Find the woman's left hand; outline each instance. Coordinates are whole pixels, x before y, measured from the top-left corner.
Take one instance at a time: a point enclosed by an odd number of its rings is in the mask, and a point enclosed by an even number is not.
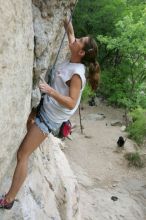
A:
[[[40,90],[44,93],[48,93],[46,94],[51,95],[52,91],[53,91],[52,87],[51,87],[46,83],[40,83],[39,86]]]

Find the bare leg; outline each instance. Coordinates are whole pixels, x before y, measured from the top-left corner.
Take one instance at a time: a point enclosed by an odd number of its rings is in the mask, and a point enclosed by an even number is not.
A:
[[[37,114],[37,110],[36,109],[32,109],[31,113],[29,115],[27,122],[27,132],[28,132],[33,124],[34,124],[36,115]]]
[[[14,200],[17,194],[25,179],[27,175],[27,167],[29,155],[40,145],[47,136],[47,133],[45,136],[38,126],[34,123],[26,135],[22,143],[21,144],[17,153],[17,163],[13,177],[12,183],[10,188],[6,196],[7,203],[8,202],[10,202]]]

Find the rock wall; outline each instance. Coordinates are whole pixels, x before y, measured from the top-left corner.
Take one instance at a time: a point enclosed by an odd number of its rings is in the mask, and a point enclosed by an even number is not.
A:
[[[10,185],[12,176],[16,162],[16,152],[26,131],[26,123],[31,107],[31,102],[34,98],[31,99],[32,88],[36,88],[40,74],[45,76],[48,66],[51,66],[54,61],[56,53],[60,44],[64,30],[62,24],[63,14],[70,11],[74,4],[75,0],[60,0],[33,0],[33,3],[29,0],[10,0],[4,1],[0,0],[0,26],[1,30],[0,37],[0,137],[1,141],[0,150],[0,193],[7,192]],[[59,220],[80,220],[78,187],[76,179],[71,170],[65,157],[60,148],[61,142],[57,139],[50,135],[46,141],[35,151],[31,157],[29,167],[29,174],[17,197],[19,202],[15,202],[13,209],[9,212],[0,210],[0,220],[22,220],[20,219],[35,220],[39,219],[46,220],[50,219]],[[39,91],[36,100],[38,101],[39,95]]]
[[[27,118],[30,111],[31,94],[32,86],[32,78],[34,46],[34,37],[32,13],[32,6],[30,0],[10,0],[4,1],[0,0],[0,56],[0,138],[1,142],[0,149],[0,181],[2,177],[3,177],[11,163],[11,161],[17,148],[21,141],[23,136]]]
[[[79,197],[79,193],[76,178],[72,172],[70,168],[67,160],[64,154],[60,149],[62,144],[60,140],[50,135],[48,139],[34,152],[30,159],[29,168],[29,174],[26,180],[24,185],[20,191],[17,196],[18,201],[14,205],[11,211],[0,211],[0,219],[3,220],[67,220],[80,220]],[[5,177],[1,183],[0,189],[4,192],[5,188],[9,186],[11,181],[12,169],[8,169]]]

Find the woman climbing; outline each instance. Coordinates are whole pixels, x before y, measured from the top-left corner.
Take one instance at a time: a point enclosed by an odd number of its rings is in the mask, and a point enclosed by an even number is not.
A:
[[[27,173],[28,159],[31,154],[44,140],[50,132],[54,132],[59,129],[63,122],[68,120],[74,113],[78,107],[80,100],[82,92],[84,88],[86,82],[85,73],[85,66],[89,66],[87,79],[91,85],[91,87],[95,90],[98,84],[99,78],[99,66],[96,61],[97,53],[97,46],[94,40],[90,36],[79,38],[75,38],[74,32],[73,28],[72,23],[65,19],[64,24],[65,29],[67,33],[69,44],[69,48],[71,52],[71,57],[69,61],[64,62],[57,67],[55,73],[55,77],[51,87],[46,83],[44,82],[39,85],[40,90],[45,94],[43,102],[38,115],[35,119],[35,123],[31,126],[23,140],[18,150],[17,155],[17,163],[13,177],[11,186],[7,194],[0,198],[0,208],[7,209],[11,209],[14,203],[16,196],[26,177]]]

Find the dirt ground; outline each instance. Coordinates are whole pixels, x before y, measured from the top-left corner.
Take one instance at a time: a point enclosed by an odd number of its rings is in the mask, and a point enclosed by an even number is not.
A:
[[[65,142],[66,146],[63,150],[68,159],[69,163],[77,178],[80,189],[80,195],[82,220],[146,220],[146,167],[140,169],[128,166],[128,162],[124,157],[125,152],[131,152],[135,151],[136,145],[132,140],[128,139],[126,140],[124,148],[119,148],[116,143],[119,136],[127,137],[126,132],[121,131],[121,125],[111,126],[111,122],[119,121],[123,123],[123,111],[119,109],[115,109],[100,102],[99,102],[97,106],[92,107],[86,105],[81,112],[82,116],[82,121],[84,129],[84,134],[80,134],[79,117],[78,111],[71,120],[76,126],[71,136],[71,140],[66,139]]]

